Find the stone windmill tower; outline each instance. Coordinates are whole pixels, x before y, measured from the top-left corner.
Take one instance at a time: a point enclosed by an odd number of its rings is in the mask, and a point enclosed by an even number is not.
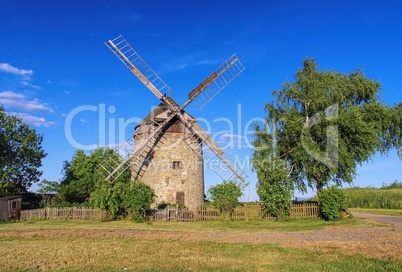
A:
[[[115,151],[122,159],[117,161],[107,160],[100,166],[108,173],[104,179],[112,182],[129,168],[133,180],[139,179],[152,188],[156,195],[155,204],[181,202],[191,210],[195,210],[204,201],[204,154],[203,150],[206,146],[216,155],[231,173],[230,177],[224,176],[228,172],[216,171],[223,179],[230,179],[233,175],[243,181],[247,176],[197,123],[195,119],[184,111],[185,107],[193,102],[200,109],[245,69],[235,54],[232,56],[188,94],[188,99],[181,107],[170,97],[165,94],[172,92],[166,84],[145,62],[120,34],[118,37],[105,43],[109,48],[129,69],[161,102],[135,129],[135,133]]]

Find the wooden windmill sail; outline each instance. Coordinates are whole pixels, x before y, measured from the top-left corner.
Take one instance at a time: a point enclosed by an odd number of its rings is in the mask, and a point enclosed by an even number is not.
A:
[[[225,164],[232,174],[243,182],[247,176],[199,125],[199,124],[184,111],[185,107],[193,102],[200,109],[205,105],[245,69],[236,55],[233,55],[214,71],[210,75],[188,94],[188,99],[182,106],[178,105],[171,97],[166,95],[172,91],[165,82],[153,71],[124,38],[121,34],[114,39],[105,43],[108,47],[123,63],[161,102],[161,105],[155,110],[160,112],[167,111],[168,113],[164,118],[157,122],[151,118],[147,121],[155,123],[146,132],[139,143],[134,144],[135,134],[114,151],[123,159],[116,159],[116,156],[106,159],[101,166],[106,172],[105,180],[113,182],[117,178],[125,171],[131,167],[131,172],[133,179],[141,178],[148,164],[146,162],[151,159],[152,151],[156,143],[163,138],[164,129],[175,120],[180,120],[184,125],[188,133],[184,140],[190,147],[197,143],[204,144]],[[202,148],[194,148],[193,151],[202,159]],[[154,112],[150,114],[156,116],[159,112]],[[223,176],[222,178],[227,179],[232,178]],[[222,172],[216,171],[220,175],[222,176]]]

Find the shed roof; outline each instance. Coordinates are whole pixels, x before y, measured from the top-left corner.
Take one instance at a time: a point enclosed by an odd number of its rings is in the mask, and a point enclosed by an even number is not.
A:
[[[16,196],[10,196],[0,197],[0,201],[6,201],[19,198],[22,198],[22,196],[18,195]]]

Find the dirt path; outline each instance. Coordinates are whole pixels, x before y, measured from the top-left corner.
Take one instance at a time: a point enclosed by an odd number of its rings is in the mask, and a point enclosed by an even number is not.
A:
[[[402,232],[402,217],[398,216],[381,215],[377,214],[373,214],[363,213],[353,212],[353,215],[356,217],[368,219],[373,220],[380,222],[389,224],[393,225],[396,231],[401,232]]]

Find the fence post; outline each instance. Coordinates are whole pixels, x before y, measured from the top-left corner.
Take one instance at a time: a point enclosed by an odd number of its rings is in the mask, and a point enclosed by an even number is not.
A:
[[[176,212],[175,210],[176,223],[178,220],[178,205],[176,202]]]

